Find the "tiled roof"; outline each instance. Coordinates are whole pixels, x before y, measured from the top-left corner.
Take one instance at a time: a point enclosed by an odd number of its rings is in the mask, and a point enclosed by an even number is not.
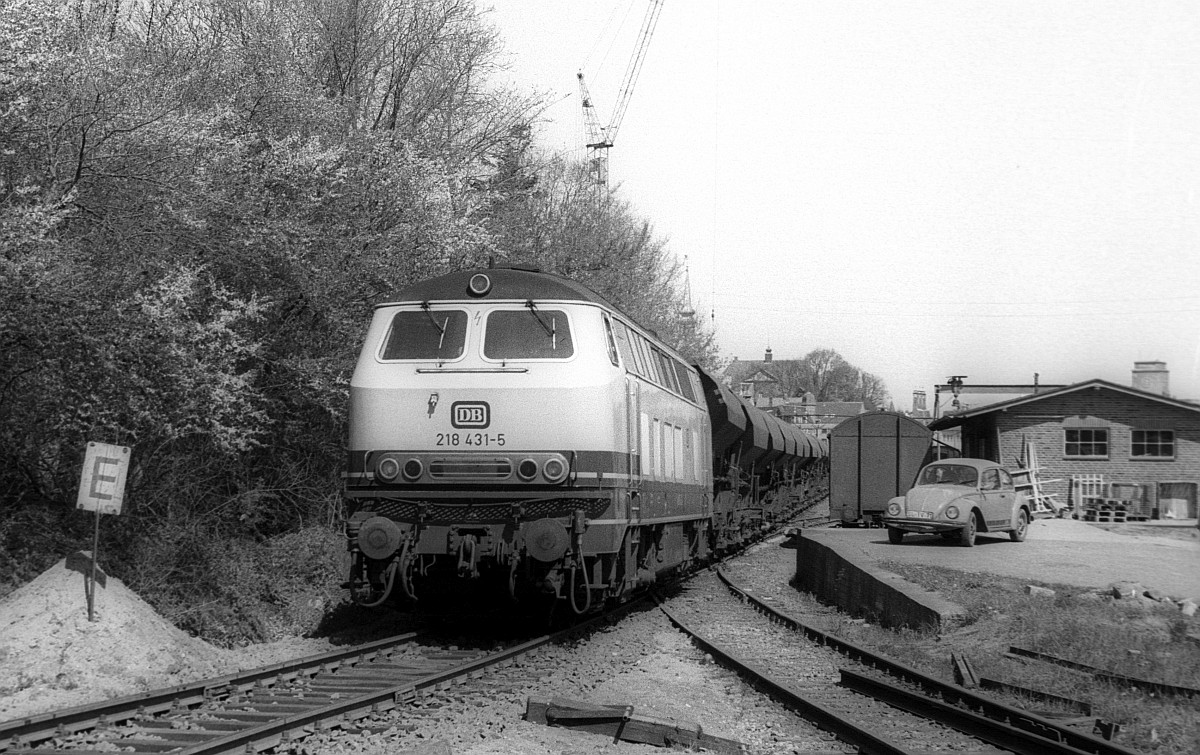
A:
[[[967,419],[1006,410],[1010,408],[1093,388],[1104,388],[1129,395],[1156,401],[1179,408],[1200,412],[1200,405],[1141,390],[1099,379],[1093,379],[1052,390],[948,414],[930,423],[929,427],[933,430],[943,430],[961,425]]]

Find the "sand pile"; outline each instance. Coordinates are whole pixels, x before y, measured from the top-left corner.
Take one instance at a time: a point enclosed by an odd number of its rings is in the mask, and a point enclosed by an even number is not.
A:
[[[85,586],[91,563],[85,554],[76,554],[60,562],[28,584],[0,600],[0,721],[20,718],[56,709],[157,689],[230,672],[237,668],[235,654],[194,638],[163,619],[151,607],[112,576],[97,581],[93,621],[89,623]]]

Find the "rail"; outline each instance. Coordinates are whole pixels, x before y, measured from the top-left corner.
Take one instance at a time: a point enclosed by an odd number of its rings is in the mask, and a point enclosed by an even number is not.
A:
[[[1094,755],[1136,755],[1135,751],[985,696],[932,677],[916,669],[810,626],[762,601],[751,591],[737,584],[722,569],[716,568],[717,575],[730,590],[775,621],[803,634],[813,641],[826,645],[863,664],[880,670],[921,688],[928,694],[940,697],[947,704],[960,704],[972,711],[978,711],[982,718],[997,722],[1009,722],[1008,726],[1037,736],[1039,748],[1033,752],[1056,753],[1090,753]],[[985,739],[983,731],[974,731],[968,732]]]
[[[346,726],[368,715],[387,712],[462,678],[481,675],[487,668],[506,665],[543,647],[569,639],[624,614],[642,603],[632,600],[617,610],[501,650],[465,658],[463,652],[436,651],[425,658],[396,657],[395,653],[417,637],[414,632],[363,645],[185,685],[0,723],[0,752],[12,755],[45,755],[68,752],[75,748],[62,740],[94,730],[112,735],[108,741],[127,752],[145,753],[170,751],[175,755],[221,755],[259,752],[308,735],[312,731]]]

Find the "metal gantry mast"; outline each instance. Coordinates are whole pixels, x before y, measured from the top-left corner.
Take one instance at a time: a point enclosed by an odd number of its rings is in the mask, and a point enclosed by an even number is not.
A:
[[[595,104],[589,91],[582,71],[577,73],[583,110],[586,138],[588,169],[594,185],[606,187],[608,182],[608,151],[613,145],[641,71],[649,44],[662,9],[664,0],[651,0],[644,17],[635,49],[627,66],[612,115],[607,126],[601,126]]]

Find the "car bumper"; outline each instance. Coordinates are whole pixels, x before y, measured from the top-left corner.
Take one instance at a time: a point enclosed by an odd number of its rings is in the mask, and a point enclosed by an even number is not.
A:
[[[929,534],[956,531],[962,529],[963,523],[938,520],[931,520],[900,518],[893,518],[884,516],[883,521],[884,525],[908,532]]]

